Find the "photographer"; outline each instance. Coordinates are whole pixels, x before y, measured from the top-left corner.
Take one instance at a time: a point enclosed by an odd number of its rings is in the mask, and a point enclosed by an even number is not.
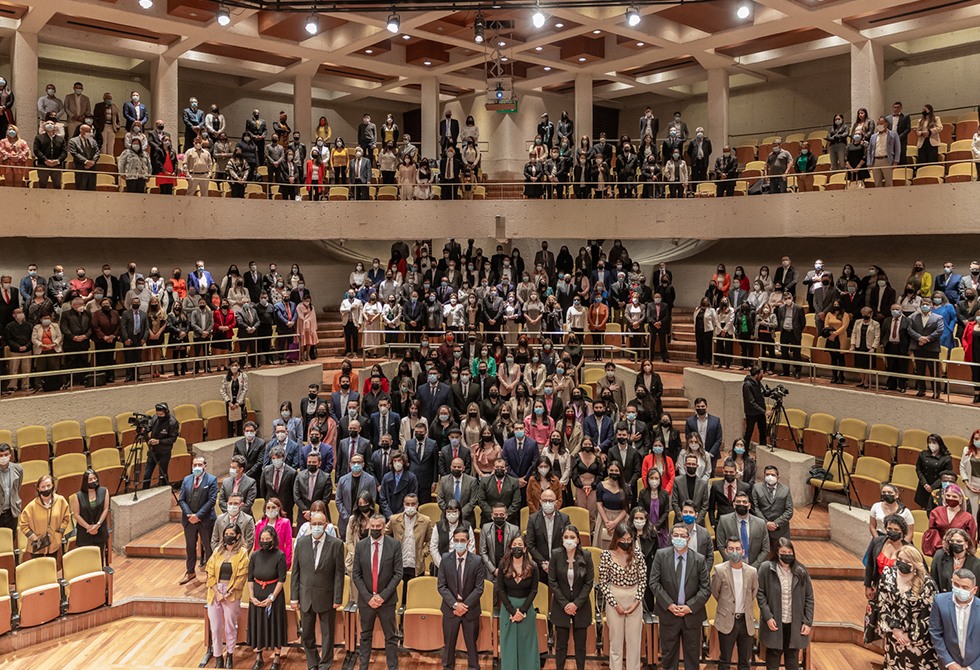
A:
[[[149,449],[146,459],[142,485],[144,490],[150,487],[151,476],[155,466],[159,466],[159,476],[158,485],[165,486],[169,484],[168,475],[168,467],[174,443],[179,436],[180,430],[179,422],[170,414],[169,407],[166,403],[160,403],[155,406],[156,416],[150,422],[147,430]],[[137,436],[141,430],[137,426]]]
[[[767,426],[766,421],[772,412],[766,406],[762,381],[764,373],[759,363],[753,363],[748,374],[743,381],[742,392],[746,426],[744,438],[747,444],[751,444],[751,439],[756,425],[758,426],[759,438],[758,444],[765,446],[767,442]]]

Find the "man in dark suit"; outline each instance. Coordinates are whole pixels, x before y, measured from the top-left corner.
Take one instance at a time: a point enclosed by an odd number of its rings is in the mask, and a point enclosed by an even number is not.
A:
[[[651,445],[651,436],[648,424],[638,418],[638,403],[635,401],[625,405],[625,418],[614,426],[616,431],[625,430],[627,434],[627,439],[629,444],[634,447],[641,457],[649,453]]]
[[[371,454],[372,450],[370,441],[360,435],[360,422],[353,418],[348,424],[348,438],[341,439],[335,455],[336,467],[336,475],[338,479],[349,472],[351,459],[354,454],[361,454],[365,461],[364,468],[373,474],[374,467],[371,461]]]
[[[830,310],[835,302],[839,299],[840,293],[832,283],[830,275],[824,275],[819,285],[813,289],[813,297],[812,304],[815,315],[815,324],[818,335],[823,329],[823,322],[826,312]]]
[[[901,102],[895,102],[892,107],[893,109],[893,114],[887,118],[889,129],[895,132],[899,135],[901,150],[901,155],[900,164],[904,166],[907,162],[907,140],[911,130],[911,121],[909,116],[902,113],[903,106]]]
[[[309,669],[327,670],[332,666],[334,656],[333,637],[335,629],[335,612],[344,606],[343,598],[345,567],[343,542],[326,534],[327,518],[323,513],[317,512],[310,516],[310,533],[297,540],[293,553],[290,603],[301,614],[302,641]],[[320,654],[316,651],[316,624],[318,617],[322,643]]]
[[[458,120],[452,118],[452,112],[448,110],[445,113],[445,119],[440,121],[439,128],[440,146],[444,154],[449,147],[456,149],[459,132],[459,124]]]
[[[784,256],[781,260],[781,266],[777,268],[773,276],[774,287],[776,290],[795,295],[795,290],[799,280],[799,271],[792,265],[790,257]]]
[[[765,521],[769,533],[770,547],[775,548],[780,538],[790,536],[790,524],[794,511],[792,495],[790,489],[778,481],[780,471],[774,466],[770,465],[764,468],[764,481],[754,484],[752,492],[752,513]]]
[[[381,438],[387,435],[391,438],[391,444],[396,447],[399,445],[400,436],[399,435],[401,418],[399,414],[394,412],[390,411],[391,402],[388,397],[381,397],[378,401],[378,411],[370,414],[371,437],[371,441],[375,449],[379,448],[381,442]]]
[[[758,426],[759,440],[758,444],[765,446],[767,442],[767,428],[766,421],[772,412],[767,408],[763,392],[762,380],[764,372],[760,363],[753,363],[747,376],[743,379],[742,392],[746,427],[744,438],[746,445],[750,443],[755,427]]]
[[[616,439],[607,452],[607,469],[612,463],[616,463],[620,466],[621,478],[621,483],[628,484],[631,490],[637,490],[636,485],[642,473],[642,456],[630,441],[627,427],[617,427],[616,434]]]
[[[423,300],[419,299],[419,295],[417,290],[412,290],[409,298],[402,307],[402,318],[405,328],[408,333],[408,341],[414,344],[418,343],[420,339],[420,332],[424,330],[427,313],[425,305]]]
[[[715,459],[719,458],[723,437],[723,433],[720,419],[716,416],[707,413],[707,403],[704,397],[695,398],[694,404],[696,415],[687,418],[685,425],[685,441],[690,442],[691,436],[696,433],[700,436],[707,452]]]
[[[236,494],[242,497],[244,513],[251,515],[252,506],[257,498],[257,482],[246,474],[246,460],[244,456],[233,455],[229,469],[230,475],[222,481],[219,492],[218,507],[223,510],[227,510],[227,502],[231,495]]]
[[[737,540],[742,545],[743,553],[746,562],[756,569],[769,558],[770,552],[769,536],[763,520],[751,514],[751,492],[746,490],[740,490],[734,498],[733,511],[722,516],[714,526],[716,531],[715,538],[717,550],[723,552],[729,540]]]
[[[936,365],[941,349],[940,339],[944,329],[944,319],[940,316],[931,312],[931,304],[923,302],[918,313],[914,313],[908,317],[907,329],[909,349],[915,359],[915,374],[919,376],[925,376],[936,377]],[[925,396],[925,381],[920,379],[916,381],[917,397]],[[939,398],[939,385],[934,379],[933,384],[933,398]]]
[[[457,155],[454,147],[450,146],[445,152],[440,161],[441,200],[455,200],[457,188],[460,181],[460,177],[463,167],[462,161]]]
[[[596,400],[593,404],[593,414],[585,418],[583,422],[583,433],[592,439],[593,443],[602,453],[606,453],[615,438],[615,422],[613,418],[605,415],[606,405],[602,400]]]
[[[355,151],[354,159],[350,161],[350,182],[353,186],[353,192],[354,200],[368,200],[368,186],[371,182],[372,176],[372,166],[370,154],[367,157],[359,146]]]
[[[711,482],[709,490],[708,515],[707,515],[712,528],[717,528],[719,518],[734,511],[734,501],[738,493],[745,492],[751,497],[751,491],[752,485],[737,479],[737,474],[735,464],[731,458],[727,458],[723,466],[723,476],[721,480]]]
[[[131,304],[131,309],[122,312],[120,319],[120,337],[124,346],[124,357],[127,364],[138,364],[141,360],[141,348],[145,345],[149,329],[149,320],[144,312],[139,311],[141,302],[138,297],[134,297]],[[138,368],[127,368],[126,375],[126,381],[132,381],[139,376]]]
[[[462,443],[462,434],[461,430],[457,424],[453,424],[449,430],[449,444],[443,447],[439,455],[438,464],[438,472],[440,477],[444,476],[450,472],[452,461],[458,458],[462,461],[466,472],[472,471],[472,456],[469,447]]]
[[[185,477],[181,485],[178,503],[181,510],[181,524],[184,532],[186,555],[186,566],[185,575],[178,584],[184,585],[196,578],[195,564],[197,560],[197,551],[198,541],[204,547],[205,563],[211,556],[211,540],[216,516],[214,507],[217,499],[218,486],[216,477],[205,472],[206,458],[202,455],[197,455],[192,462],[192,474]]]
[[[908,381],[907,377],[891,376],[908,373],[909,362],[907,358],[909,350],[908,318],[903,315],[899,304],[893,304],[890,309],[890,313],[882,323],[880,331],[880,339],[884,349],[884,353],[893,356],[886,359],[887,370],[890,374],[886,383],[886,390],[898,390],[903,393],[907,390]]]
[[[236,441],[234,445],[234,455],[242,455],[245,460],[245,474],[254,480],[258,480],[261,474],[266,446],[266,441],[257,436],[257,426],[255,422],[249,421],[243,425],[244,437]]]
[[[708,168],[710,164],[710,158],[712,151],[712,144],[710,139],[704,136],[704,129],[701,127],[697,127],[695,137],[688,143],[687,152],[691,169],[691,180],[697,182],[706,181]]]
[[[553,252],[549,251],[547,241],[542,241],[540,251],[536,252],[534,259],[535,266],[540,264],[549,277],[550,278],[555,276],[555,257]]]
[[[467,551],[469,530],[458,526],[453,535],[453,550],[443,556],[438,570],[437,589],[442,599],[441,608],[444,640],[443,655],[443,669],[454,670],[456,649],[459,633],[462,629],[468,660],[468,670],[478,670],[480,666],[477,647],[481,610],[481,598],[484,590],[485,570],[483,562],[480,557]]]
[[[527,551],[538,565],[540,583],[547,583],[550,558],[554,550],[562,547],[562,535],[565,529],[570,523],[568,515],[557,510],[556,494],[550,489],[545,489],[541,495],[541,508],[529,517],[527,525],[526,538]]]
[[[291,519],[294,505],[294,485],[297,474],[297,470],[286,463],[286,452],[285,447],[278,444],[269,448],[271,463],[262,469],[259,481],[259,496],[265,500],[275,497],[282,503],[282,511],[285,518]]]
[[[954,266],[952,262],[946,262],[944,265],[944,272],[936,275],[933,279],[933,285],[934,291],[940,291],[944,293],[951,304],[955,304],[962,299],[960,288],[963,276],[954,272]]]
[[[294,500],[300,513],[298,517],[308,521],[310,517],[310,509],[314,501],[321,500],[324,504],[328,504],[332,487],[329,473],[320,471],[320,453],[311,451],[307,457],[307,472],[297,472],[294,484]]]
[[[308,432],[310,420],[315,416],[317,409],[321,406],[327,407],[327,400],[318,396],[320,388],[319,384],[314,383],[309,385],[308,392],[308,397],[301,399],[300,404],[300,416],[303,422],[304,436]]]
[[[449,385],[440,382],[438,371],[430,370],[427,379],[428,383],[418,386],[417,397],[420,403],[420,413],[430,424],[434,422],[439,408],[444,405],[452,406],[452,393]]]
[[[669,362],[669,354],[667,344],[671,329],[671,309],[663,300],[662,294],[656,293],[652,302],[646,303],[645,320],[649,324],[650,338],[650,357],[652,361],[659,342],[661,358],[663,362]]]
[[[505,505],[507,521],[512,524],[518,525],[520,520],[521,498],[518,478],[507,474],[507,461],[502,457],[496,459],[494,463],[494,473],[480,480],[481,494],[480,505],[482,518],[492,517],[493,506],[499,503]]]
[[[391,469],[381,476],[379,487],[379,498],[381,510],[387,520],[395,514],[402,514],[404,510],[404,498],[409,495],[418,496],[418,481],[414,474],[406,469],[407,457],[401,450],[396,449],[391,452]]]
[[[263,275],[257,269],[257,264],[253,261],[249,261],[249,271],[244,274],[244,287],[249,294],[250,301],[257,304],[263,291]]]
[[[436,441],[428,438],[426,426],[423,422],[418,422],[414,429],[414,437],[405,443],[404,448],[408,461],[408,468],[416,477],[418,481],[418,488],[419,504],[425,504],[431,502],[438,480],[438,463],[439,457]]]
[[[139,92],[135,91],[131,91],[131,100],[124,103],[123,108],[123,114],[125,121],[125,127],[127,131],[130,131],[134,122],[138,122],[145,126],[148,121],[148,115],[146,107],[140,100]]]
[[[104,297],[110,297],[113,303],[120,301],[125,297],[125,292],[121,293],[121,287],[119,279],[112,274],[110,265],[106,264],[102,266],[102,273],[94,279],[96,290],[101,289]]]
[[[784,302],[776,308],[777,330],[780,334],[780,344],[785,346],[781,346],[783,363],[783,369],[782,376],[790,376],[790,366],[789,361],[791,357],[796,363],[795,376],[798,380],[801,376],[802,364],[802,354],[800,345],[802,341],[802,336],[806,323],[804,308],[795,304],[794,296],[787,291],[784,295]]]
[[[497,501],[492,506],[491,521],[484,524],[481,531],[479,551],[488,575],[492,578],[497,575],[497,571],[507,547],[513,538],[521,535],[519,525],[508,522],[507,517],[507,506],[502,502]]]
[[[498,382],[497,377],[488,374],[488,365],[484,362],[478,363],[477,375],[472,382],[476,389],[477,402],[481,402],[490,398],[490,389],[496,386]]]
[[[445,512],[449,500],[454,499],[461,504],[461,520],[467,522],[471,528],[475,526],[475,509],[480,506],[480,497],[482,490],[477,479],[467,473],[462,459],[456,458],[451,461],[451,471],[440,479],[437,498],[437,503],[440,509]]]
[[[360,395],[355,391],[350,391],[345,401],[337,395],[342,392],[334,392],[334,396],[331,400],[331,411],[336,411],[339,413],[334,417],[338,424],[338,439],[342,439],[349,435],[349,422],[352,420],[357,420],[361,426],[365,426],[369,431],[369,423],[368,418],[359,413],[360,401]]]
[[[527,483],[534,474],[533,468],[539,457],[540,452],[538,443],[525,435],[524,426],[518,425],[514,432],[514,436],[505,441],[502,450],[502,454],[508,466],[508,474],[518,479],[523,507],[526,501],[526,489]]]
[[[682,524],[676,524],[670,533],[673,546],[658,550],[654,557],[648,576],[648,584],[655,598],[654,614],[659,618],[663,669],[673,670],[677,669],[680,649],[683,644],[685,670],[699,670],[702,622],[706,619],[705,605],[710,595],[709,563],[699,553],[688,549],[688,529]]]
[[[370,472],[364,471],[364,456],[358,453],[353,456],[351,463],[351,471],[338,480],[335,503],[338,511],[338,525],[341,537],[346,537],[346,531],[349,520],[357,510],[359,494],[363,491],[371,492],[373,498],[377,501],[378,482]]]
[[[467,414],[469,403],[480,403],[480,387],[475,382],[471,381],[470,366],[468,362],[464,361],[464,369],[460,371],[459,382],[451,386],[455,416],[457,421],[463,421]]]
[[[671,506],[675,513],[675,517],[680,518],[682,514],[682,506],[685,501],[693,501],[697,514],[696,522],[703,526],[709,503],[709,490],[707,480],[696,476],[698,465],[698,459],[694,454],[690,454],[685,458],[684,468],[677,471],[671,493]]]
[[[359,643],[359,670],[369,670],[375,624],[379,619],[385,638],[385,652],[388,670],[398,670],[398,643],[396,627],[397,586],[403,579],[402,548],[399,542],[392,537],[384,535],[385,521],[383,515],[375,514],[368,522],[369,536],[356,543],[353,556],[352,582],[357,592],[361,632]]]

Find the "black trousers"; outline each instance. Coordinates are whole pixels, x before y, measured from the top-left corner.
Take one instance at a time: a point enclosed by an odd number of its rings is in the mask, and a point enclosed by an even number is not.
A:
[[[271,326],[260,326],[256,331],[257,339],[258,363],[263,364],[267,363],[269,358],[269,353],[271,349]]]
[[[301,611],[302,643],[306,656],[307,668],[312,669],[326,670],[331,667],[334,655],[333,635],[335,630],[335,609],[331,606],[325,612]],[[318,618],[322,642],[320,654],[317,654],[316,641],[316,627]]]
[[[65,370],[88,368],[88,360],[89,340],[87,339],[82,342],[76,342],[68,337],[63,345],[63,350],[65,354]],[[73,381],[79,382],[82,379],[79,377]]]
[[[152,472],[155,466],[159,466],[159,474],[158,485],[165,486],[169,484],[168,471],[169,462],[171,458],[172,451],[168,451],[160,453],[154,453],[151,448],[145,454],[145,464],[142,484],[141,488],[144,489],[150,488]],[[210,546],[210,535],[207,542]]]
[[[115,343],[110,344],[104,341],[104,340],[95,342],[96,350],[96,366],[100,368],[113,365],[115,361],[114,358]],[[111,370],[105,370],[107,380],[112,381],[115,377],[115,371]]]
[[[467,661],[468,670],[479,670],[479,664],[477,648],[477,640],[479,632],[479,615],[471,619],[465,619],[452,614],[443,617],[443,631],[445,645],[443,649],[443,668],[447,670],[453,670],[455,666],[455,656],[458,636],[461,629],[467,652]]]
[[[662,327],[658,329],[651,324],[650,327],[650,357],[652,361],[658,342],[661,356],[663,362],[669,362],[669,356],[667,344],[669,329]]]
[[[733,197],[735,190],[735,180],[726,180],[717,183],[716,188],[716,197]]]
[[[695,333],[696,339],[696,347],[698,364],[710,364],[711,360],[711,352],[712,332],[700,330]]]
[[[675,670],[678,666],[680,651],[683,645],[685,670],[700,670],[701,625],[689,628],[684,628],[679,621],[675,622],[667,622],[661,619],[660,628],[662,661],[660,666],[666,670]]]
[[[759,438],[758,444],[763,445],[767,445],[767,435],[766,414],[758,415],[746,415],[745,419],[746,425],[744,438],[747,445],[750,443],[755,427],[758,426]]]
[[[744,615],[736,615],[733,630],[726,634],[719,631],[719,641],[720,653],[718,665],[718,670],[729,670],[733,651],[737,648],[737,670],[749,670],[752,661],[754,637],[747,632]]]
[[[0,513],[0,528],[8,528],[12,530],[16,530],[18,522],[18,517],[13,515],[11,511],[9,510]]]
[[[739,346],[741,357],[741,366],[748,369],[751,365],[751,361],[754,351],[754,345],[749,334],[747,333],[743,333],[739,335]]]
[[[345,353],[356,353],[358,350],[358,328],[351,319],[343,326],[345,345]]]
[[[197,549],[199,540],[204,549],[204,559],[205,565],[212,555],[211,539],[215,520],[200,519],[197,524],[187,523],[184,530],[186,557],[185,568],[188,575],[196,574],[196,565],[198,558],[198,553]]]
[[[137,179],[126,179],[126,192],[131,193],[145,193],[146,189],[146,179],[142,178]]]
[[[760,329],[758,336],[758,341],[760,345],[760,358],[767,358],[771,359],[775,357],[774,344],[773,338],[771,333]],[[775,372],[775,362],[761,361],[762,369]]]
[[[83,191],[96,191],[96,182],[97,176],[95,172],[89,169],[84,170],[75,170],[75,182],[76,190]]]
[[[567,656],[568,646],[568,640],[571,633],[574,642],[575,652],[576,670],[584,670],[586,658],[586,647],[588,627],[574,628],[567,628],[555,626],[555,648],[556,670],[564,670]]]
[[[890,375],[903,374],[908,374],[909,362],[908,358],[886,358],[886,367],[887,371]],[[904,377],[889,376],[886,383],[887,390],[894,390],[898,389],[905,390],[908,384],[908,379]],[[896,355],[907,356],[907,350],[902,350],[900,344],[894,344],[889,342],[884,344],[884,353]]]
[[[385,653],[388,670],[396,670],[398,666],[398,642],[396,634],[396,609],[395,602],[387,603],[381,607],[376,609],[367,605],[366,599],[360,598],[363,602],[359,603],[359,612],[361,628],[359,644],[359,670],[369,670],[373,635],[376,620],[380,620],[385,639]]]
[[[369,193],[368,186],[365,184],[355,183],[352,189],[353,191],[354,200],[359,201],[365,201],[369,199]]]
[[[443,200],[455,200],[457,196],[457,189],[460,182],[458,176],[454,176],[454,178],[449,180],[444,180],[440,183],[441,189],[441,193],[440,198]]]
[[[915,374],[921,376],[925,376],[936,377],[936,363],[938,362],[939,354],[935,352],[925,352],[919,350],[915,352]],[[918,391],[925,391],[926,383],[924,380],[916,380],[916,387]],[[939,388],[938,383],[935,379],[932,383],[934,392],[938,392]]]
[[[133,344],[124,347],[124,358],[126,364],[137,364],[141,362],[142,356],[141,345],[136,340]],[[132,381],[139,376],[139,370],[137,366],[126,370],[126,377],[127,381]]]
[[[731,366],[734,346],[734,339],[730,336],[719,336],[716,340],[716,364],[727,368]]]
[[[792,627],[800,624],[797,622],[783,625],[783,642],[782,649],[778,649],[766,648],[766,664],[767,670],[779,670],[780,666],[780,660],[783,659],[783,665],[786,670],[799,670],[799,650],[790,648],[789,645],[792,635]]]
[[[795,366],[797,372],[801,372],[802,368],[802,354],[801,349],[798,345],[800,344],[800,339],[796,337],[792,330],[782,330],[780,338],[781,353],[781,357],[783,361],[783,374],[788,375],[791,367],[788,362],[791,358],[798,364]],[[797,345],[789,347],[783,345]]]

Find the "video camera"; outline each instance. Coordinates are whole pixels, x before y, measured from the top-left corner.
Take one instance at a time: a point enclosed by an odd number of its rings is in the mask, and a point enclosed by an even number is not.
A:
[[[845,437],[840,432],[832,433],[830,437],[832,441],[831,447],[841,451],[845,450],[847,446],[847,441]]]
[[[132,416],[128,417],[128,423],[135,428],[137,436],[144,435],[148,435],[150,431],[150,425],[154,417],[133,411]]]
[[[777,402],[781,401],[785,396],[789,395],[789,390],[781,384],[774,387],[764,386],[762,390],[764,397],[772,399]]]

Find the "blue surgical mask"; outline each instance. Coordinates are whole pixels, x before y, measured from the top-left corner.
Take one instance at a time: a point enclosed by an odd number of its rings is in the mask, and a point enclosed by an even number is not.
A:
[[[204,471],[202,467],[195,467],[191,470],[195,477],[198,477],[202,475]]]
[[[467,549],[467,544],[463,542],[454,542],[454,548],[457,554],[463,554]]]
[[[968,590],[956,587],[952,587],[952,594],[956,600],[962,603],[969,602],[972,597],[971,593]]]
[[[672,537],[672,544],[674,548],[680,550],[686,548],[688,545],[688,539],[679,537]]]
[[[636,414],[635,412],[631,412],[626,414],[626,417],[628,421],[635,421],[636,419]]]
[[[282,419],[287,420],[287,422],[290,417],[291,413],[288,411],[282,411],[281,414]]]
[[[356,474],[360,474],[362,472],[363,466],[362,464],[356,463],[357,464],[352,464],[351,469],[352,473]]]
[[[534,414],[539,416],[543,414],[544,410],[540,407],[536,407],[535,409],[534,407]]]
[[[664,449],[664,447],[658,445],[653,447],[653,451],[654,453],[659,455],[663,453]]]
[[[920,307],[921,312],[924,314],[928,314],[931,310],[931,305],[927,304],[922,304]]]
[[[743,455],[745,452],[745,448],[743,447],[735,447],[734,449],[735,453],[739,455]]]
[[[522,429],[516,429],[514,432],[514,436],[519,439],[524,437],[525,433],[526,432]]]
[[[431,383],[436,383],[438,380],[438,375],[436,374],[429,374],[428,377],[428,381]]]
[[[899,317],[901,313],[901,311],[899,310],[891,310],[891,315],[894,317]]]
[[[682,515],[682,519],[684,523],[688,525],[692,525],[695,522],[696,518],[694,515],[684,514],[686,515]]]

